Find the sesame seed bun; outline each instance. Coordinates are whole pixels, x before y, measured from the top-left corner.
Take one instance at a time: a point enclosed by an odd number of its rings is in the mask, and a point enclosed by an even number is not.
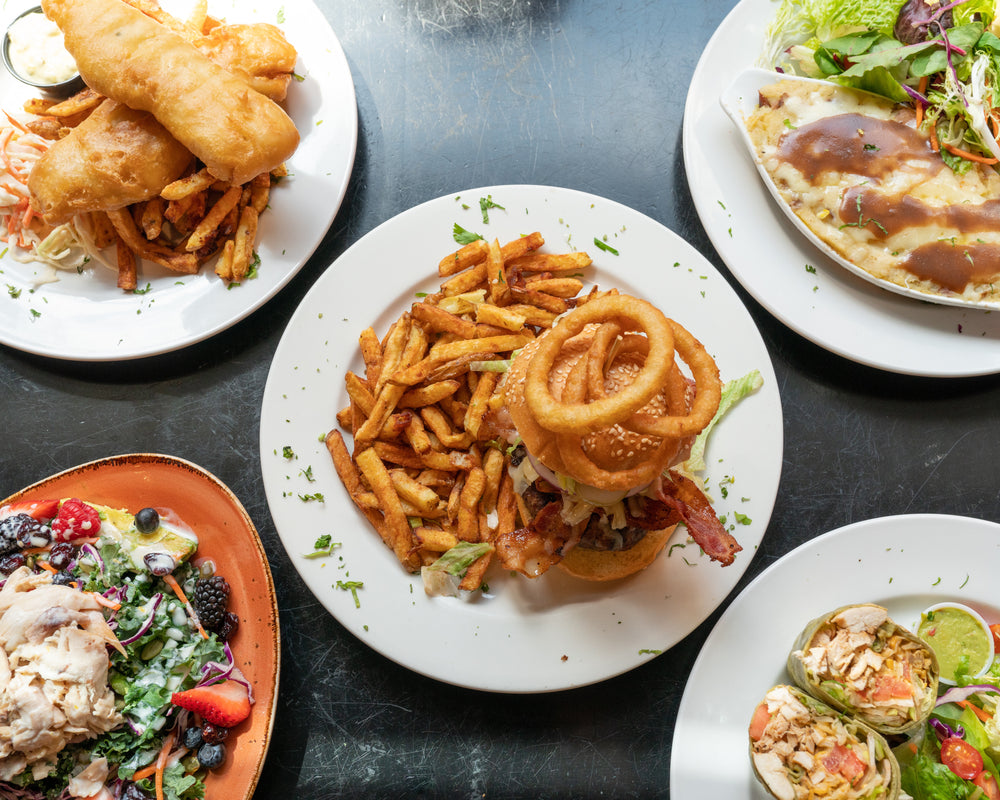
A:
[[[649,566],[666,545],[677,525],[672,525],[666,528],[647,532],[639,542],[629,549],[614,551],[602,551],[576,547],[570,550],[557,565],[560,569],[580,579],[592,581],[609,581],[627,577]]]
[[[589,475],[574,473],[561,458],[555,435],[538,424],[528,407],[525,395],[525,381],[528,365],[537,348],[537,340],[523,347],[509,369],[505,386],[505,401],[508,412],[527,450],[549,469],[583,483],[593,485]],[[678,454],[682,443],[679,439],[675,446],[660,448],[662,440],[623,429],[619,424],[582,436],[582,447],[588,458],[602,470],[614,471],[632,469],[656,457],[657,463],[650,466],[650,471],[657,473],[666,468]],[[567,341],[556,359],[549,377],[549,388],[554,398],[560,399],[570,372],[575,364],[584,356],[593,339],[594,327],[588,326],[583,332]],[[605,391],[611,395],[630,384],[642,366],[642,357],[635,354],[625,354],[616,358],[605,374]],[[659,392],[640,411],[660,416],[668,413],[665,392]]]

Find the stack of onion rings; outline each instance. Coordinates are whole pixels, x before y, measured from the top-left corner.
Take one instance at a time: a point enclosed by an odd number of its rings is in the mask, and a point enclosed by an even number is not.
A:
[[[722,389],[717,366],[702,344],[681,325],[670,319],[649,302],[634,297],[613,293],[601,296],[571,311],[540,339],[525,373],[524,398],[536,423],[553,434],[567,475],[596,487],[627,490],[651,482],[679,451],[683,440],[700,432],[711,420],[718,407]],[[645,437],[644,444],[653,447],[652,455],[634,466],[606,470],[587,454],[587,437],[616,428]],[[592,335],[588,349],[573,363],[558,399],[551,391],[549,377],[566,343],[586,330]],[[612,365],[634,364],[632,381],[609,394],[605,380]],[[690,369],[691,379],[686,378],[675,361],[675,352]]]

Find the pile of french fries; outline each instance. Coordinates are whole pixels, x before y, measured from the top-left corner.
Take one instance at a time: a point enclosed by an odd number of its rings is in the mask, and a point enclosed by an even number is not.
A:
[[[381,340],[370,326],[358,337],[365,375],[347,372],[345,382],[350,403],[336,414],[339,427],[353,436],[353,451],[349,450],[340,429],[333,428],[325,439],[336,470],[352,500],[408,572],[416,572],[462,541],[492,545],[497,532],[516,529],[517,509],[512,480],[508,473],[508,446],[496,417],[503,405],[503,377],[513,353],[550,327],[558,315],[596,295],[596,288],[582,296],[583,282],[576,276],[592,262],[585,252],[554,254],[538,252],[545,241],[537,231],[504,244],[478,239],[442,259],[437,270],[443,279],[439,291],[416,302],[396,320]],[[491,546],[466,571],[459,588],[470,591],[479,588],[492,557]]]
[[[117,287],[127,291],[137,289],[137,259],[145,259],[182,274],[193,274],[218,253],[215,271],[227,283],[239,283],[249,275],[254,259],[254,249],[259,217],[267,206],[272,183],[288,175],[286,166],[258,176],[244,185],[233,185],[217,180],[193,160],[190,174],[166,186],[158,197],[114,211],[88,213],[84,221],[95,244],[99,249],[115,246],[118,272]],[[105,100],[104,96],[87,87],[69,98],[58,102],[49,97],[30,98],[22,107],[35,118],[25,124],[29,130],[46,139],[55,140],[65,136]],[[179,20],[160,8],[154,0],[125,0],[138,9],[189,39],[207,33],[222,21],[207,15],[205,0],[195,4],[189,19]]]

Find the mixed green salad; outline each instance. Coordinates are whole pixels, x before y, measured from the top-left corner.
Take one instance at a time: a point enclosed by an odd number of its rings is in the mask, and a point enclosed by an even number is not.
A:
[[[789,74],[829,80],[844,86],[870,92],[915,109],[918,126],[926,132],[950,168],[963,173],[974,163],[997,164],[1000,160],[1000,28],[993,0],[781,0],[776,14],[768,29],[763,58],[767,66]]]
[[[902,788],[915,800],[1000,800],[1000,623],[991,626],[998,654],[986,672],[973,678],[966,670],[959,669],[956,675],[956,685],[941,694],[928,723],[917,736],[897,747],[895,751],[902,770]]]
[[[143,509],[137,515],[74,499],[23,503],[0,508],[0,645],[11,659],[24,656],[17,651],[18,635],[11,633],[10,617],[4,626],[4,612],[18,602],[15,591],[2,592],[8,581],[26,595],[47,586],[80,593],[79,602],[99,606],[112,635],[108,637],[107,686],[113,694],[116,725],[94,737],[75,737],[53,757],[37,758],[27,746],[19,753],[14,738],[0,744],[0,770],[28,761],[19,775],[0,774],[0,798],[26,799],[88,797],[98,800],[187,799],[204,797],[206,773],[223,764],[228,730],[249,715],[252,698],[249,684],[236,666],[227,639],[234,634],[239,620],[226,608],[230,588],[208,560],[193,564],[198,538],[165,510]],[[21,702],[0,679],[0,729],[15,730],[18,723],[8,715]],[[56,604],[53,627],[66,616],[60,600]],[[36,685],[53,677],[40,667],[34,680]],[[32,652],[44,660],[40,634]],[[54,697],[59,693],[44,685],[44,693]],[[77,608],[75,596],[64,607]]]

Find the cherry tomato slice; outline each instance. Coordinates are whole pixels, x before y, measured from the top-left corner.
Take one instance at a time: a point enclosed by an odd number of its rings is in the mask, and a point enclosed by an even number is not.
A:
[[[978,787],[983,790],[986,800],[1000,800],[1000,787],[994,777],[985,769],[973,778],[973,783]]]
[[[1000,654],[1000,624],[993,624],[989,626],[993,636],[995,650]]]
[[[960,778],[971,780],[983,771],[983,762],[981,754],[969,743],[959,737],[948,737],[942,741],[940,754],[941,762]]]

